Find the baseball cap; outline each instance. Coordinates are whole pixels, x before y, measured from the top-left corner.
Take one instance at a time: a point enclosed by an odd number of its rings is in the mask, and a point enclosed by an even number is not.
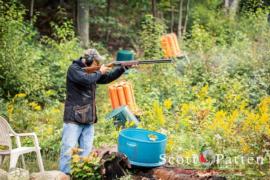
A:
[[[99,54],[99,52],[95,49],[88,49],[84,51],[84,55],[89,55],[94,56],[94,59],[98,61],[102,61],[106,59],[105,58]]]

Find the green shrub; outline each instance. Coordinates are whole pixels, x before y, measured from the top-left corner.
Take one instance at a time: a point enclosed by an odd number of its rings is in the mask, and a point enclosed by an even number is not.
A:
[[[161,58],[163,55],[163,53],[161,49],[161,45],[160,40],[161,42],[161,37],[163,34],[165,30],[165,24],[159,19],[155,18],[151,15],[145,15],[145,16],[142,22],[141,27],[140,36],[141,46],[144,52],[144,58]]]
[[[24,18],[25,10],[20,6],[14,3],[5,3],[2,1],[0,1],[0,27],[1,31],[0,42],[0,70],[1,74],[0,79],[0,97],[6,98],[13,97],[16,93],[22,92],[31,95],[31,98],[39,100],[39,97],[43,94],[46,89],[46,85],[48,82],[49,72],[47,67],[42,66],[41,60],[43,53],[41,49],[39,44],[35,40],[36,33],[29,24],[24,22]]]
[[[73,24],[68,19],[59,25],[52,23],[53,35],[53,39],[46,36],[42,38],[41,42],[42,42],[44,54],[42,61],[44,67],[48,67],[49,71],[48,75],[51,81],[47,85],[47,91],[45,92],[43,101],[47,101],[51,99],[57,99],[63,101],[65,97],[65,89],[66,73],[68,68],[72,61],[77,59],[82,55],[82,50],[79,46],[79,42],[75,36],[73,29]]]
[[[244,13],[249,12],[255,12],[260,8],[264,8],[266,7],[264,1],[265,0],[241,0],[240,3],[240,11]]]

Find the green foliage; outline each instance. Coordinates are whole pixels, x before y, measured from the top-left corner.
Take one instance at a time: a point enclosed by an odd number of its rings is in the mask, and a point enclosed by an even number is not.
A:
[[[1,97],[5,98],[9,98],[20,92],[28,94],[28,98],[43,103],[51,103],[53,99],[64,100],[65,84],[65,75],[68,67],[75,58],[78,58],[82,51],[76,38],[73,29],[73,24],[68,20],[63,21],[59,24],[51,23],[53,31],[53,39],[48,37],[42,37],[41,42],[36,39],[37,35],[36,31],[34,31],[31,25],[23,20],[25,12],[24,8],[14,3],[4,4],[1,0],[1,19],[1,43],[0,58],[1,64],[0,68],[1,72],[0,83],[1,84],[0,93]]]
[[[259,8],[263,8],[265,7],[264,0],[241,0],[240,3],[240,11],[245,13],[246,12],[256,12]]]
[[[161,42],[160,44],[162,34],[163,34],[165,30],[165,26],[161,20],[153,17],[152,15],[145,15],[141,25],[140,38],[141,42],[141,46],[144,51],[144,58],[160,58],[163,56],[161,48]]]
[[[93,153],[86,157],[80,157],[79,155],[80,149],[73,149],[71,164],[71,169],[72,179],[79,180],[97,180],[101,179],[100,170],[100,158],[96,156],[97,155]]]
[[[48,76],[49,74],[50,81],[47,87],[48,90],[45,93],[45,97],[50,99],[55,98],[59,100],[63,101],[65,97],[65,77],[67,70],[68,66],[77,58],[82,54],[82,50],[79,46],[78,40],[75,36],[73,29],[73,24],[69,21],[65,21],[59,25],[51,22],[53,28],[53,32],[54,39],[50,38],[46,36],[42,38],[43,47],[44,55],[42,60],[44,67],[49,67],[49,71]],[[43,100],[46,101],[46,99]]]
[[[211,37],[211,36],[203,26],[198,24],[194,24],[192,28],[192,38],[190,40],[189,46],[191,49],[201,51],[201,52],[208,51],[213,47],[215,43],[214,38]]]
[[[19,92],[23,92],[31,95],[32,98],[38,99],[42,95],[46,88],[46,84],[48,83],[48,68],[42,66],[41,61],[43,53],[39,45],[35,40],[36,33],[28,23],[25,23],[23,18],[25,13],[24,9],[20,6],[18,6],[14,3],[5,3],[2,1],[0,1],[0,27],[1,31],[0,42],[0,70],[1,74],[0,79],[0,96],[4,98],[12,97]]]

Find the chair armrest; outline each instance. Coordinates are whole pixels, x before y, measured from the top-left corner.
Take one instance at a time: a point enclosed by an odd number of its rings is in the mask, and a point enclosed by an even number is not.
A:
[[[9,133],[10,138],[11,137],[15,137],[19,135],[18,134],[13,132],[11,133]]]
[[[34,132],[32,133],[10,133],[9,135],[12,137],[16,137],[17,136],[21,137],[30,136],[34,136],[35,138],[36,134]]]
[[[37,135],[34,133],[20,133],[16,135],[22,137],[28,136],[32,136],[36,137]]]
[[[32,132],[33,133],[21,133],[17,135],[20,137],[27,137],[28,136],[33,138],[34,144],[36,148],[40,148],[38,140],[36,133]]]
[[[29,136],[27,137],[32,137],[32,138],[34,142],[34,144],[36,148],[40,148],[39,145],[38,139],[36,134],[34,132],[32,133],[14,133],[10,134],[10,136],[14,136],[16,139],[16,141],[17,147],[21,147],[21,144],[20,137],[25,137]]]

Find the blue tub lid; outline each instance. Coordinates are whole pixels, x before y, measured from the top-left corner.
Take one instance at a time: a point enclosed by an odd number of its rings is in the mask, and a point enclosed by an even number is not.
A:
[[[119,136],[126,137],[124,138],[129,139],[135,141],[147,143],[158,143],[162,142],[167,141],[167,136],[164,134],[157,132],[144,129],[140,128],[129,128],[121,130]],[[140,132],[140,131],[142,132],[146,132],[150,134],[157,135],[161,137],[161,140],[153,141],[148,141],[135,138],[127,136],[126,136],[125,132],[129,132],[127,131],[136,131]]]

